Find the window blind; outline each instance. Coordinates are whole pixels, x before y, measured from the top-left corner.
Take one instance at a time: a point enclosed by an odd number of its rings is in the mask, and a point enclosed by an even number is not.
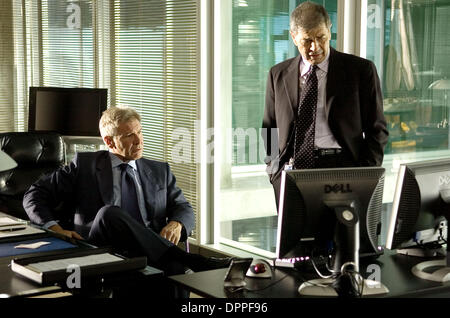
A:
[[[14,108],[9,106],[13,105],[14,99],[14,45],[13,22],[13,6],[11,1],[1,1],[0,4],[0,70],[1,77],[0,84],[0,131],[2,132],[14,130],[14,122],[10,119],[14,119]]]
[[[166,103],[165,112],[166,123],[165,153],[166,157],[171,163],[175,174],[178,178],[178,184],[183,190],[188,200],[192,205],[197,216],[200,211],[200,166],[196,160],[199,149],[197,143],[200,133],[197,129],[196,123],[200,119],[200,27],[200,9],[198,0],[177,1],[172,0],[166,2],[166,27],[167,31],[165,57],[166,61],[165,70],[165,81]],[[177,153],[176,149],[181,142],[190,150],[185,149],[191,156]],[[179,129],[189,133],[183,136],[183,142],[178,138],[179,134],[169,133]],[[180,154],[183,158],[182,162],[173,162]],[[197,238],[194,232],[192,237]]]
[[[177,179],[177,184],[193,207],[195,212],[199,213],[200,204],[199,193],[199,167],[195,161],[196,141],[197,140],[196,121],[200,119],[199,74],[200,41],[199,36],[199,0],[155,0],[151,1],[125,0],[114,0],[114,65],[115,73],[111,85],[114,89],[112,93],[117,105],[126,105],[134,108],[141,114],[144,137],[144,156],[156,160],[168,161]],[[180,148],[179,143],[184,141],[183,148],[191,157],[182,154],[183,161],[175,151]],[[180,130],[186,132],[182,141],[176,132]]]
[[[70,2],[62,1],[40,0],[12,1],[6,0],[1,2],[1,8],[0,13],[2,30],[1,35],[2,50],[0,56],[2,62],[2,78],[0,82],[0,87],[5,89],[0,96],[0,131],[25,131],[28,124],[28,95],[30,86],[90,87],[94,86],[95,73],[94,64],[94,30],[92,26],[93,13],[91,0],[75,0]]]
[[[4,132],[17,131],[23,131],[27,125],[28,109],[28,96],[27,92],[30,84],[36,77],[39,73],[36,67],[36,55],[32,48],[38,38],[37,32],[30,32],[35,26],[38,14],[38,7],[35,1],[18,1],[6,0],[0,2],[0,67],[1,71],[0,84],[0,131]]]
[[[80,0],[71,2],[63,1],[41,0],[42,5],[41,10],[42,20],[41,24],[42,32],[42,60],[43,82],[43,86],[72,87],[94,87],[94,37],[92,0]]]

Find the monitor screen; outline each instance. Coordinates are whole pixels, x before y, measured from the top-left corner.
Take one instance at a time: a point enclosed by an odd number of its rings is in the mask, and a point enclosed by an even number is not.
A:
[[[103,111],[107,109],[107,89],[85,88],[68,88],[46,87],[30,87],[29,98],[29,112],[28,131],[54,131],[67,136],[100,136],[98,124]]]
[[[421,254],[427,249],[434,250],[444,243],[446,239],[447,229],[447,222],[444,218],[450,206],[444,200],[448,200],[450,192],[450,159],[435,160],[401,164],[399,168],[387,236],[386,247],[389,249],[410,249],[403,251],[407,254],[413,255],[414,251]]]
[[[335,212],[337,208],[353,209],[359,220],[359,242],[352,242],[359,246],[359,257],[380,255],[383,251],[379,246],[379,237],[381,230],[381,216],[384,179],[384,168],[378,167],[319,169],[283,171],[280,195],[280,202],[278,224],[278,232],[276,253],[278,258],[309,256],[313,254],[327,253],[341,242],[336,242],[337,217]]]

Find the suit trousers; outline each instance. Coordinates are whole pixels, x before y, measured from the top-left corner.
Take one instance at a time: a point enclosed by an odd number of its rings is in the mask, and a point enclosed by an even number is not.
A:
[[[129,257],[146,256],[149,265],[160,269],[169,275],[182,274],[185,270],[183,265],[177,266],[176,262],[169,264],[165,258],[164,263],[160,262],[162,257],[174,244],[162,237],[151,229],[138,222],[124,210],[117,206],[106,205],[100,209],[95,218],[88,237],[88,242],[98,246],[112,246],[117,252]]]
[[[117,206],[108,205],[101,208],[98,212],[89,233],[88,241],[95,245],[100,246],[111,245],[122,252],[132,256],[146,256],[150,264],[157,264],[159,260],[162,256],[173,244],[142,224],[138,222],[125,211]]]
[[[149,265],[164,271],[166,276],[182,274],[185,274],[186,269],[184,265],[176,261],[169,261],[165,258],[164,262],[160,261],[162,257],[174,244],[163,238],[157,233],[138,222],[126,212],[117,206],[108,205],[101,208],[97,214],[89,233],[88,242],[97,246],[112,246],[114,250],[118,253],[128,257],[146,256]],[[168,281],[166,281],[164,285],[160,286],[161,292],[160,296],[166,295],[176,298],[189,298],[189,293],[185,289],[179,288]],[[154,286],[148,286],[148,288],[154,288]]]

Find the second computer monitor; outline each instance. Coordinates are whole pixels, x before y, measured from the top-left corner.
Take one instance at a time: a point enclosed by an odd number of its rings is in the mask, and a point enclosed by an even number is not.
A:
[[[438,251],[440,246],[445,243],[447,234],[447,222],[446,217],[450,208],[450,159],[432,160],[401,164],[399,168],[393,203],[387,235],[386,248],[391,249],[401,249],[405,254],[421,256],[430,255]]]

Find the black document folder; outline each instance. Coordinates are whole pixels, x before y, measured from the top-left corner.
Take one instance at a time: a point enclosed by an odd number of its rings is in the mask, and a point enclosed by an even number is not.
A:
[[[81,279],[96,276],[102,277],[109,274],[142,269],[146,267],[147,262],[146,257],[127,258],[117,254],[112,253],[110,249],[106,248],[97,248],[65,253],[57,253],[49,255],[23,258],[16,258],[11,261],[11,268],[15,273],[32,280],[40,284],[45,285],[66,281],[69,277],[75,273],[79,273]]]

